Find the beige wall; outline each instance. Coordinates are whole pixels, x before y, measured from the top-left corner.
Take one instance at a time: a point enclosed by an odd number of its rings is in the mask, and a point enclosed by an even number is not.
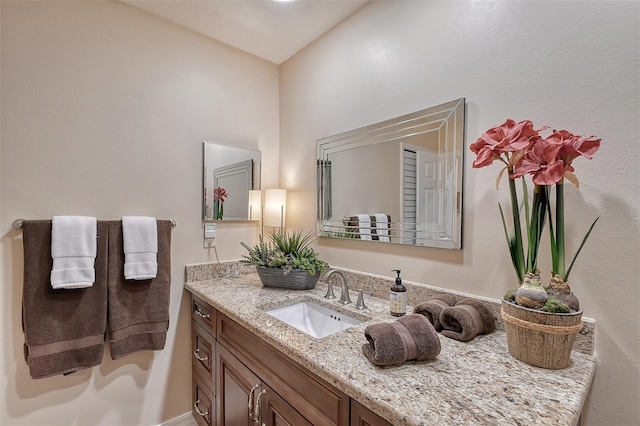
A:
[[[1,320],[0,425],[154,425],[190,411],[191,387],[190,324],[188,298],[183,291],[184,264],[204,262],[212,258],[202,246],[201,203],[201,175],[202,139],[259,147],[263,152],[263,184],[278,186],[278,70],[275,65],[210,40],[119,2],[13,2],[1,1],[1,86],[0,255],[1,280],[0,291]],[[171,319],[166,348],[158,352],[140,352],[112,362],[107,351],[101,366],[66,376],[35,381],[30,378],[22,354],[23,335],[21,330],[22,248],[21,234],[10,229],[14,218],[45,219],[57,214],[93,215],[101,219],[116,219],[123,215],[149,215],[177,220],[172,247]],[[221,260],[238,258],[242,250],[238,242],[255,239],[257,225],[225,224],[219,226],[217,244]]]
[[[596,319],[598,368],[583,416],[584,425],[623,425],[640,423],[640,359],[639,270],[640,245],[639,68],[639,4],[635,2],[468,2],[378,2],[369,4],[280,67],[281,184],[289,190],[288,224],[311,229],[314,225],[315,172],[313,167],[315,140],[464,96],[467,101],[467,146],[490,127],[500,124],[507,118],[533,120],[536,127],[547,125],[602,137],[603,144],[593,161],[577,160],[575,165],[582,184],[580,190],[570,187],[566,189],[569,251],[574,250],[594,217],[601,217],[572,274],[572,283],[583,304],[585,315]],[[405,279],[496,298],[515,285],[496,202],[508,202],[506,190],[495,192],[495,179],[499,168],[472,170],[473,153],[465,152],[464,249],[460,251],[380,245],[364,241],[320,240],[318,250],[332,264],[392,277],[391,268],[402,268]]]

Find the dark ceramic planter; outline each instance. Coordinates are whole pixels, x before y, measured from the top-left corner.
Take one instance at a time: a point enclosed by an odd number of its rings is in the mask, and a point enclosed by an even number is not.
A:
[[[265,287],[299,290],[308,290],[314,288],[319,278],[320,274],[311,275],[306,271],[294,269],[285,275],[282,269],[278,268],[260,266],[256,266],[257,273]]]

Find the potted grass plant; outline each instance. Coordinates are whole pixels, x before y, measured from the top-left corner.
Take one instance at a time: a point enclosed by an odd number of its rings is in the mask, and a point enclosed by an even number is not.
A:
[[[256,266],[257,272],[264,286],[269,287],[305,290],[314,288],[322,271],[328,268],[328,264],[319,258],[318,253],[310,246],[313,241],[313,235],[309,233],[303,235],[301,231],[291,231],[281,230],[269,234],[265,242],[261,234],[259,243],[252,247],[243,242],[241,244],[248,252],[239,262]]]
[[[496,181],[496,189],[505,171],[507,172],[511,206],[510,215],[512,222],[511,227],[500,204],[499,209],[510,255],[519,285],[515,291],[509,291],[503,298],[502,315],[505,325],[509,350],[514,357],[530,364],[545,368],[558,369],[568,366],[575,336],[581,329],[581,312],[578,300],[568,284],[569,275],[578,256],[598,219],[592,222],[567,269],[565,262],[565,237],[564,232],[565,218],[564,185],[565,180],[579,186],[572,164],[578,156],[590,159],[599,148],[601,140],[594,137],[577,136],[565,130],[553,131],[544,139],[540,133],[550,128],[544,127],[535,131],[532,122],[507,120],[503,125],[489,129],[469,148],[477,155],[472,167],[479,168],[487,166],[496,161],[504,164]],[[541,280],[537,262],[545,223],[548,222],[552,270],[550,282],[546,285]],[[528,191],[527,178],[531,180],[533,187],[531,200]],[[518,194],[518,180],[522,186]]]

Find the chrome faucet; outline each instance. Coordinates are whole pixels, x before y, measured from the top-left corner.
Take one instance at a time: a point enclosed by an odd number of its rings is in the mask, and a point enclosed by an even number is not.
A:
[[[349,298],[349,291],[348,286],[346,280],[344,276],[340,271],[333,269],[326,273],[324,278],[324,282],[328,285],[327,293],[324,298],[332,299],[335,298],[332,285],[329,279],[333,274],[337,274],[340,279],[342,288],[341,296],[338,303],[345,305],[353,302]]]

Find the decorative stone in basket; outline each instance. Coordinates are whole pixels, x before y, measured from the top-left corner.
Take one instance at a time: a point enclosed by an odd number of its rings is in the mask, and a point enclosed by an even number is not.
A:
[[[262,234],[259,243],[252,247],[242,242],[241,245],[249,252],[239,261],[242,263],[256,265],[257,273],[265,287],[279,288],[297,290],[308,290],[314,288],[322,271],[328,267],[327,263],[318,258],[318,253],[309,246],[314,241],[313,234],[309,233],[302,235],[302,231],[290,231],[282,230],[268,234],[268,241],[264,241]]]

